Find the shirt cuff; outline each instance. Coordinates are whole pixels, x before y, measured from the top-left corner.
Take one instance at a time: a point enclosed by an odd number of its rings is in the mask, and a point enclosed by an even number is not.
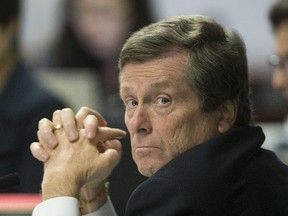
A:
[[[79,203],[77,199],[73,197],[55,197],[57,198],[52,198],[44,201],[42,202],[34,208],[32,216],[80,216],[79,207]],[[111,202],[110,198],[108,196],[108,201],[100,208],[96,211],[85,215],[86,216],[117,216],[117,215]]]
[[[34,208],[32,216],[80,216],[79,207],[79,203],[77,199],[73,197],[55,197],[57,198],[52,198],[44,201],[42,202]]]

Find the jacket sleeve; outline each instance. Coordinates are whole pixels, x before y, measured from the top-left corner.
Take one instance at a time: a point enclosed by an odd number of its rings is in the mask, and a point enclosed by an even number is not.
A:
[[[80,216],[79,208],[79,204],[77,199],[72,197],[59,197],[50,199],[44,201],[38,205],[34,208],[32,216]],[[90,213],[84,216],[117,216],[117,215],[111,202],[109,198],[108,201],[101,208],[94,212]]]

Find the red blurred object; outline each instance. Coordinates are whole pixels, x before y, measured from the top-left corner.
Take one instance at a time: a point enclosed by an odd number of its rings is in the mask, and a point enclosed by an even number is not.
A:
[[[0,194],[0,214],[3,213],[32,213],[34,207],[41,202],[41,195],[39,194]]]

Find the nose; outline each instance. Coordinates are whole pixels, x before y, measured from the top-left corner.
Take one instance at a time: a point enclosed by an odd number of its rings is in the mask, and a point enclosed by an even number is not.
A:
[[[273,74],[272,81],[272,86],[276,89],[278,89],[283,90],[285,87],[285,83],[288,78],[287,77],[286,72],[281,69],[276,69]]]
[[[140,134],[147,134],[151,132],[152,130],[150,118],[149,107],[148,107],[144,105],[138,105],[135,109],[131,116],[128,116],[127,119],[127,126],[131,131],[132,132]]]

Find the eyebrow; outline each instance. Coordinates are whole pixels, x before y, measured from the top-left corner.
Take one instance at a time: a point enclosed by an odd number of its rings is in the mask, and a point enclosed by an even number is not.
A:
[[[168,88],[172,86],[172,82],[168,80],[163,80],[165,81],[158,81],[150,83],[150,89],[156,89],[156,90]],[[120,96],[124,94],[124,93],[128,94],[127,93],[134,91],[131,87],[127,86],[121,86],[120,89]]]

